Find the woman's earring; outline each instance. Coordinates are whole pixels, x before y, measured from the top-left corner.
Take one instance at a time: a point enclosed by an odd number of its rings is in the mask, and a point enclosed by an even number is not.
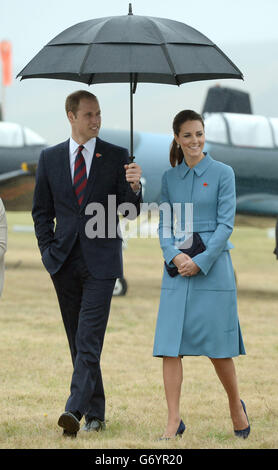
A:
[[[179,149],[180,148],[180,144],[177,144],[177,148]]]

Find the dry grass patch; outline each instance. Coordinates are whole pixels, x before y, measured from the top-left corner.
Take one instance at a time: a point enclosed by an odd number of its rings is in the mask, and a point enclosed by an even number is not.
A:
[[[125,272],[129,287],[126,297],[113,298],[102,358],[102,366],[107,402],[107,429],[105,433],[90,435],[80,432],[76,440],[63,439],[57,421],[68,395],[72,369],[68,347],[53,286],[41,263],[36,241],[33,233],[17,233],[12,230],[15,224],[33,224],[29,214],[8,213],[9,243],[6,259],[7,265],[4,294],[0,304],[1,404],[0,447],[12,449],[97,449],[138,449],[187,448],[198,449],[277,448],[278,387],[277,368],[278,342],[277,312],[278,296],[278,264],[273,254],[274,240],[267,237],[267,225],[259,228],[240,226],[235,229],[232,240],[236,247],[231,253],[237,274],[239,313],[247,356],[235,359],[242,397],[246,402],[252,428],[249,440],[243,441],[234,438],[225,394],[208,359],[204,357],[183,358],[184,376],[181,404],[182,416],[188,427],[182,439],[166,442],[156,441],[164,429],[167,413],[163,387],[161,359],[152,357],[153,339],[160,292],[162,261],[158,239],[131,239],[124,254]]]

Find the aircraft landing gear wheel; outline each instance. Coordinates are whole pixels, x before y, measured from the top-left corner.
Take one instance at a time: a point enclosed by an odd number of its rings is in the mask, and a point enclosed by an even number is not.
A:
[[[125,279],[123,278],[118,278],[116,281],[113,293],[113,296],[123,296],[126,294],[127,290],[127,283]]]

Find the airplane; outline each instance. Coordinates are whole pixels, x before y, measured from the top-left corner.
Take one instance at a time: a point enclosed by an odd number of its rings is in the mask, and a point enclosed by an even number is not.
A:
[[[205,124],[206,142],[204,150],[210,154],[213,158],[229,165],[234,169],[236,182],[237,206],[237,213],[242,214],[274,217],[278,216],[278,118],[270,118],[250,114],[228,113],[207,113],[204,117]],[[149,203],[155,202],[159,204],[161,180],[162,176],[166,169],[170,168],[169,157],[169,151],[173,138],[172,134],[167,135],[138,132],[134,133],[134,151],[135,159],[142,168],[142,183],[144,195],[144,202]],[[100,132],[100,138],[128,148],[129,132],[120,130],[104,130]]]
[[[237,195],[237,213],[267,216],[278,216],[278,118],[270,118],[259,116],[235,113],[204,113],[206,140],[205,151],[209,152],[213,158],[232,166],[235,172]],[[34,185],[34,178],[37,164],[41,150],[46,147],[46,142],[33,131],[14,123],[0,122],[0,196],[4,203],[6,210],[30,211]],[[135,159],[142,168],[143,177],[142,181],[144,196],[144,202],[150,203],[154,202],[159,203],[161,178],[165,170],[170,167],[169,160],[169,150],[173,138],[172,134],[157,134],[142,132],[134,132],[134,149]],[[100,138],[112,142],[125,148],[129,147],[129,130],[101,129]]]
[[[240,105],[235,108],[235,95],[231,101],[233,112],[230,112],[227,98],[224,106],[218,106],[217,113],[210,108],[203,109],[203,115],[205,123],[206,143],[204,151],[209,152],[212,157],[231,166],[235,172],[237,200],[236,214],[241,214],[272,217],[277,217],[278,213],[278,118],[268,118],[264,116],[253,115],[249,106],[244,102],[242,92],[238,92],[240,96]],[[18,148],[13,147],[9,158],[8,147],[3,148],[1,141],[1,125],[0,127],[0,195],[7,210],[31,210],[31,205],[36,164],[41,150],[46,144],[41,140],[31,145],[22,145]],[[170,167],[169,158],[169,151],[173,138],[172,134],[158,134],[143,132],[134,132],[134,150],[135,160],[142,168],[143,203],[155,203],[159,204],[162,173]],[[129,149],[129,142],[130,134],[128,130],[106,129],[101,129],[99,137],[115,144]],[[114,295],[125,295],[127,288],[126,279],[119,279],[116,283]],[[14,190],[7,185],[14,180]],[[227,89],[221,89],[221,93],[227,94]],[[217,86],[210,90],[215,94]],[[21,179],[21,186],[16,186]],[[217,103],[214,96],[213,104]],[[22,162],[26,162],[21,169]],[[19,206],[19,199],[23,201]],[[14,157],[14,162],[9,161]]]
[[[30,211],[32,204],[36,167],[41,150],[46,147],[46,141],[32,130],[16,123],[4,122],[0,121],[0,196],[7,211]]]
[[[217,112],[219,113],[205,113],[204,117],[206,138],[205,151],[209,153],[213,158],[229,165],[234,169],[235,174],[237,202],[236,210],[237,214],[273,217],[278,217],[278,118],[269,118],[250,114]],[[173,138],[172,134],[167,135],[138,132],[134,133],[134,151],[135,159],[142,168],[142,179],[143,201],[150,204],[155,203],[159,206],[160,198],[161,179],[164,172],[170,167],[169,158],[169,151]],[[128,148],[129,144],[129,132],[120,130],[104,130],[100,132],[100,138]],[[117,279],[114,295],[125,295],[127,288],[126,279]],[[146,216],[145,223],[149,224]]]
[[[250,96],[246,91],[230,88],[226,88],[217,84],[208,90],[202,112],[205,122],[205,127],[207,146],[207,150],[214,158],[232,166],[235,172],[237,197],[237,213],[260,216],[278,216],[278,186],[277,182],[278,156],[278,119],[253,115]]]

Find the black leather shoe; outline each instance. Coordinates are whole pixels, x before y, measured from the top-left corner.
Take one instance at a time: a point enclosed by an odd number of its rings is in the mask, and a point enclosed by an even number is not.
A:
[[[78,430],[79,432],[80,426],[80,424],[78,419],[72,413],[67,411],[63,413],[60,417],[58,421],[58,425],[64,429],[64,431],[63,435],[67,436],[76,437],[71,435],[76,434]]]
[[[105,430],[106,428],[106,426],[105,421],[102,421],[97,418],[93,418],[90,420],[85,422],[84,426],[82,428],[83,431],[89,432],[96,431],[96,432]]]
[[[71,432],[64,430],[63,433],[63,437],[64,437],[68,438],[66,437],[75,438],[77,437],[77,432]]]

